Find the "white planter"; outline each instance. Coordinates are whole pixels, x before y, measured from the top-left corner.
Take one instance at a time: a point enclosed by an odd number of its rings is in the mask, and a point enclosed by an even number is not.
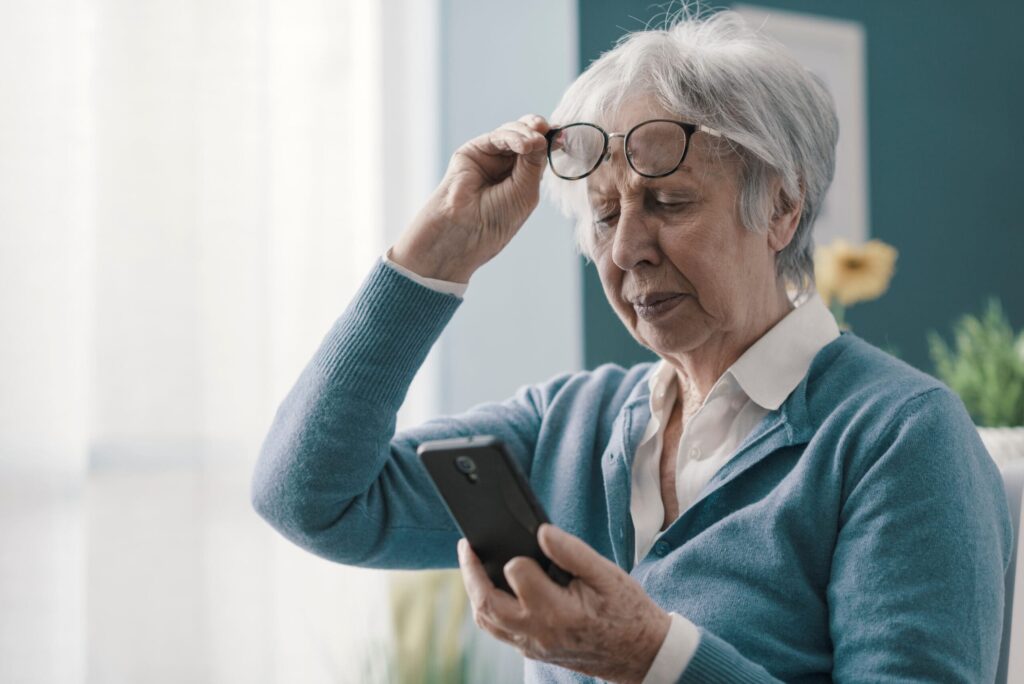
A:
[[[979,427],[978,431],[982,440],[993,459],[1000,468],[1012,461],[1024,461],[1024,427],[1011,427],[991,428]]]

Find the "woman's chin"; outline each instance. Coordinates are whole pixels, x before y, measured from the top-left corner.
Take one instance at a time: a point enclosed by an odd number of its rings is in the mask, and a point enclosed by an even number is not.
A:
[[[641,320],[637,321],[632,331],[634,338],[644,346],[662,357],[686,353],[698,348],[708,337],[704,330],[685,320],[675,321],[675,325],[667,325],[663,322],[654,324]]]

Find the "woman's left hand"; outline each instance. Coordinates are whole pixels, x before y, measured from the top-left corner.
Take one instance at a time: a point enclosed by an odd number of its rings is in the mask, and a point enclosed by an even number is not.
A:
[[[505,564],[504,573],[516,596],[497,588],[490,580],[482,564],[465,539],[458,541],[458,554],[463,580],[472,605],[476,624],[499,639],[516,646],[525,657],[554,664],[613,682],[642,682],[670,627],[670,616],[654,603],[635,580],[580,539],[550,524],[542,524],[538,531],[538,539],[543,552],[556,564],[575,577],[565,588],[553,582],[533,558],[517,557]]]

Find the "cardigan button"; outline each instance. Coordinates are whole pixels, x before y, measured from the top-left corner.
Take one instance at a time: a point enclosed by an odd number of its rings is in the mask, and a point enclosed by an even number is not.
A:
[[[669,553],[671,549],[671,545],[662,540],[656,543],[653,548],[654,554],[659,557],[663,557]]]

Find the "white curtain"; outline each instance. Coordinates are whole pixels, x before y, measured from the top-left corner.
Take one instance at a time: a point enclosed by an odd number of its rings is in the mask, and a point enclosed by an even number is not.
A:
[[[0,4],[0,370],[0,680],[24,682],[365,682],[367,653],[387,637],[384,577],[328,563],[286,544],[252,513],[247,492],[251,468],[275,407],[372,264],[436,182],[436,5],[415,0],[29,0]],[[437,406],[432,359],[415,383],[401,422],[419,421]]]

